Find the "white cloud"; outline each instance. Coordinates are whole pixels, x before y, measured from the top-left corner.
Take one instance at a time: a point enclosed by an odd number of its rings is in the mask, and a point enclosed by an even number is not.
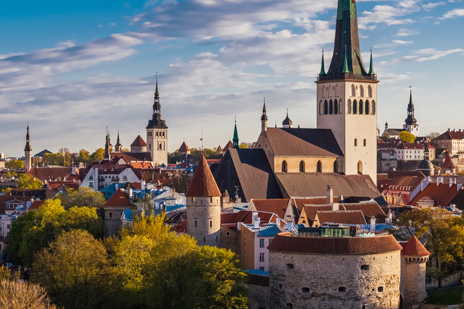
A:
[[[456,9],[452,10],[443,15],[440,19],[442,20],[447,19],[458,17],[463,17],[464,15],[464,9]]]

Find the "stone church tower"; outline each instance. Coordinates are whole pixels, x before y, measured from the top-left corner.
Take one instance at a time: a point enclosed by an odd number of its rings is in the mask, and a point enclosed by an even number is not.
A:
[[[168,163],[168,139],[167,141],[168,128],[164,119],[163,121],[161,114],[161,110],[160,97],[158,89],[158,79],[156,75],[156,90],[154,95],[153,114],[152,118],[149,122],[146,128],[147,132],[147,149],[151,154],[154,166],[167,165]]]
[[[24,166],[26,171],[29,171],[32,167],[32,155],[31,157],[32,149],[30,143],[29,122],[27,126],[26,142],[25,149],[24,148],[25,154],[25,159]]]
[[[373,71],[372,50],[370,60],[370,70],[366,71],[363,63],[359,41],[356,5],[356,0],[338,0],[338,6],[334,49],[329,71],[325,71],[323,54],[321,69],[317,82],[317,127],[321,129],[331,129],[344,155],[338,170],[346,175],[365,174],[369,175],[376,184],[377,178],[377,142],[376,138],[377,126],[377,78]]]
[[[221,193],[211,172],[204,156],[203,156],[198,164],[193,177],[186,193],[187,201],[187,233],[195,238],[199,246],[206,245],[220,247],[221,202]]]
[[[419,134],[419,126],[416,119],[414,115],[414,105],[412,99],[412,90],[410,90],[410,98],[407,111],[408,112],[407,117],[405,121],[405,123],[403,127],[408,132],[413,134],[417,137]]]

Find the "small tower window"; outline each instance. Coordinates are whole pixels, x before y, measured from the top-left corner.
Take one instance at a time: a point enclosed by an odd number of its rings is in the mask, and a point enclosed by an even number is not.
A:
[[[210,219],[210,228],[212,228],[212,221]]]
[[[307,287],[303,287],[302,289],[302,293],[307,294],[309,293],[309,288]]]
[[[322,101],[320,101],[319,106],[319,114],[322,115],[323,114],[323,110],[324,106]]]
[[[361,99],[359,102],[359,113],[360,115],[363,114],[363,102]]]
[[[197,221],[195,219],[195,229],[197,226]]]
[[[359,161],[358,164],[358,174],[363,174],[363,165],[361,161]]]
[[[375,115],[376,113],[376,105],[375,101],[372,101],[372,115]]]
[[[369,115],[370,111],[369,104],[370,106],[368,99],[365,103],[365,114],[368,115]]]
[[[305,163],[302,159],[302,161],[300,161],[300,172],[304,173],[305,171]]]
[[[329,114],[333,114],[334,113],[333,110],[333,102],[334,101],[330,100],[329,105]]]
[[[364,89],[362,85],[360,87],[360,97],[364,97]]]
[[[351,114],[351,100],[348,100],[347,103],[347,114]]]
[[[353,102],[353,114],[357,114],[357,102],[355,99]]]
[[[338,102],[336,99],[334,102],[334,114],[338,114]]]
[[[324,102],[324,113],[325,115],[328,114],[328,103],[326,99]]]
[[[334,168],[333,166],[334,170],[334,173],[338,173],[338,163],[335,159],[334,164]]]
[[[292,264],[287,264],[287,269],[294,269],[294,265]]]
[[[354,139],[354,146],[357,146],[357,139]]]
[[[346,287],[339,287],[338,291],[339,289],[339,293],[345,293],[346,291]]]
[[[368,97],[370,97],[371,99],[372,95],[372,88],[369,84],[368,89]]]
[[[282,163],[282,172],[286,173],[288,170],[287,162],[284,160]]]
[[[365,138],[363,141],[363,146],[365,147],[367,145],[367,141]]]
[[[321,161],[318,161],[317,164],[317,171],[318,173],[322,173],[322,165]]]
[[[369,270],[369,265],[362,265],[361,268],[361,270]]]
[[[351,88],[351,96],[354,97],[356,96],[356,89],[354,85],[352,85]]]
[[[378,287],[378,292],[383,292],[383,286],[379,286],[381,287]]]

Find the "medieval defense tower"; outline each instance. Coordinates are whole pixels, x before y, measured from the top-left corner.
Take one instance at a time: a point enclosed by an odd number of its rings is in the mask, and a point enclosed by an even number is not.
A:
[[[205,245],[220,247],[221,202],[221,194],[204,156],[202,157],[196,169],[193,177],[186,193],[187,201],[187,233],[195,238],[198,244],[202,246]]]
[[[325,72],[324,53],[322,57],[321,69],[317,82],[317,127],[323,129],[331,129],[344,155],[344,159],[340,163],[338,172],[342,172],[346,175],[363,174],[369,175],[376,184],[377,178],[376,136],[377,124],[377,78],[373,71],[372,52],[370,58],[370,68],[367,72],[363,63],[359,41],[356,5],[356,0],[338,0],[338,6],[334,50],[329,70]]]
[[[148,150],[151,154],[154,166],[167,165],[168,163],[168,153],[167,149],[168,145],[168,138],[167,140],[168,128],[164,119],[163,121],[161,114],[161,110],[160,97],[158,89],[158,79],[156,75],[156,88],[154,96],[153,115],[146,128],[147,132],[147,138]]]
[[[25,157],[24,166],[26,171],[29,171],[32,167],[32,156],[31,158],[32,149],[30,143],[29,122],[27,126],[26,142],[25,149],[24,148],[25,153]]]

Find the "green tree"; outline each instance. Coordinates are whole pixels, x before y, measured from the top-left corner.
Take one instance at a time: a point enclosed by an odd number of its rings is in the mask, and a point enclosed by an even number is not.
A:
[[[414,143],[416,139],[415,135],[406,131],[401,131],[403,132],[400,132],[399,136],[402,141],[409,143]]]
[[[176,192],[180,193],[184,193],[186,192],[191,180],[191,177],[186,174],[182,173],[173,176],[170,181],[170,187],[172,187]]]
[[[86,206],[92,208],[101,208],[105,202],[104,196],[101,192],[95,191],[88,187],[84,187],[77,190],[71,189],[58,195],[58,199],[60,199],[61,203],[65,209],[68,209],[75,206],[80,207]]]
[[[114,286],[117,281],[115,281],[107,258],[107,252],[103,244],[98,241],[89,233],[83,230],[73,230],[62,234],[47,248],[42,250],[36,254],[33,267],[33,281],[37,282],[44,286],[53,302],[59,306],[70,309],[73,308],[98,308],[110,301],[114,293]]]
[[[241,143],[239,146],[239,148],[244,149],[248,149],[249,148],[248,144],[244,143]]]
[[[97,162],[104,159],[104,155],[105,151],[103,148],[98,148],[93,154],[92,152],[91,158],[90,156],[92,162]]]
[[[91,163],[90,157],[90,153],[86,150],[85,149],[81,149],[79,152],[78,158],[79,162],[87,163]]]
[[[6,163],[6,167],[12,170],[24,169],[24,162],[20,160],[14,160]]]
[[[40,180],[36,178],[29,174],[20,174],[17,180],[18,188],[25,189],[39,189],[43,187],[44,185]]]
[[[17,309],[22,309],[26,308],[37,309],[56,309],[56,306],[50,303],[50,301],[44,288],[36,284],[25,282],[5,280],[0,280],[0,308]]]
[[[431,259],[432,263],[428,266],[428,273],[439,281],[439,286],[441,286],[441,280],[451,270],[462,263],[464,259],[464,220],[459,217],[454,217],[449,211],[437,208],[428,208],[426,209],[414,209],[408,212],[402,213],[398,218],[396,224],[397,228],[393,230],[393,234],[399,239],[406,240],[414,235],[419,238],[426,239],[425,244],[428,251],[432,254]]]

